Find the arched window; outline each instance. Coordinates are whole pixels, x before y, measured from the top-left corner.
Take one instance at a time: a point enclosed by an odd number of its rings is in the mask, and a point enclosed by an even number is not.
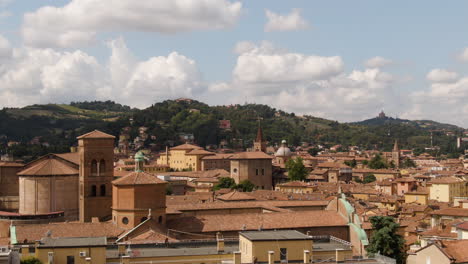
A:
[[[106,196],[106,186],[107,185],[104,184],[100,185],[100,196]]]
[[[99,163],[99,176],[103,175],[105,173],[106,169],[106,163],[104,159],[101,159]]]
[[[91,165],[91,175],[93,176],[97,176],[98,170],[98,164],[96,160],[92,160]]]
[[[163,219],[162,216],[159,216],[158,219],[158,223],[160,223],[161,224]]]
[[[97,196],[97,189],[96,185],[92,185],[91,188],[91,196],[93,197]]]

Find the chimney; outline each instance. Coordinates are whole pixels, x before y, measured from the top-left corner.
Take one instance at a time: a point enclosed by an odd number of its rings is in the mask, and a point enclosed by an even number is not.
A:
[[[308,250],[304,250],[303,261],[303,263],[309,263],[311,262],[310,251]]]
[[[274,251],[268,251],[268,264],[273,264],[275,263],[274,256]]]
[[[336,263],[343,263],[345,259],[344,252],[344,250],[342,249],[336,249]]]
[[[241,253],[240,251],[236,251],[234,252],[233,253],[233,263],[236,264],[241,264]]]
[[[221,233],[219,231],[216,235],[217,245],[217,252],[220,253],[224,252],[224,239]]]

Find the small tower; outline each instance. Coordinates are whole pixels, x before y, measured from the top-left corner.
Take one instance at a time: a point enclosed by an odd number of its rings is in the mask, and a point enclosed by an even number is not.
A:
[[[394,146],[392,152],[392,160],[394,163],[396,168],[399,168],[400,166],[400,162],[401,158],[400,153],[400,149],[398,144],[398,140],[395,140]]]
[[[113,196],[112,205],[112,220],[117,226],[129,229],[134,227],[149,218],[153,219],[158,225],[164,226],[166,221],[166,182],[160,179],[155,175],[143,171],[144,155],[139,151],[135,156],[135,171],[127,175],[112,182],[113,187],[112,192]]]
[[[258,126],[257,134],[256,138],[254,142],[254,148],[253,146],[254,151],[258,151],[265,152],[266,150],[266,141],[264,141],[262,128],[260,124],[260,122]]]
[[[79,218],[80,222],[90,222],[93,216],[102,219],[111,216],[111,210],[112,198],[110,190],[113,177],[114,147],[115,137],[97,130],[91,132],[78,137],[79,169]]]

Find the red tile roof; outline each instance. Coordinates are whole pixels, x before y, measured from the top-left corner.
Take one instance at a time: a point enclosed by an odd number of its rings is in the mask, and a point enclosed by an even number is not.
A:
[[[216,199],[224,201],[241,201],[256,200],[255,198],[245,193],[236,191],[232,191],[232,192],[219,196]]]
[[[79,139],[97,139],[104,138],[115,139],[115,136],[111,135],[108,134],[98,130],[94,130],[94,131],[87,133],[76,138]]]
[[[184,143],[186,144],[179,145],[171,148],[171,150],[188,150],[199,149],[203,149],[203,148],[196,145],[190,144]]]
[[[113,181],[112,184],[117,186],[122,185],[140,185],[159,184],[163,184],[167,183],[163,180],[159,179],[156,175],[144,172],[133,172],[129,174]]]
[[[23,176],[48,176],[57,175],[63,176],[74,175],[78,175],[79,171],[65,162],[56,159],[53,155],[50,155],[44,159],[40,159],[35,162],[28,164],[28,167],[18,173],[18,175]]]
[[[232,160],[253,159],[273,159],[273,157],[269,155],[265,154],[267,153],[256,151],[258,152],[242,152],[236,153],[231,157],[229,158]]]

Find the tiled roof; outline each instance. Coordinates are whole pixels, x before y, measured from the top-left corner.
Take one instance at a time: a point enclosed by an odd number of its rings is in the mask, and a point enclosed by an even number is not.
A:
[[[271,213],[256,213],[225,215],[206,215],[198,217],[183,217],[167,221],[168,228],[187,232],[195,232],[197,233],[204,232],[254,230],[292,229],[301,228],[320,227],[341,226],[347,226],[347,221],[338,213],[334,211],[325,211],[320,210],[316,211],[291,212]]]
[[[175,176],[193,178],[203,178],[224,177],[229,177],[230,173],[227,171],[223,169],[213,169],[215,170],[199,171],[193,171],[171,172],[167,172],[161,173],[163,172],[157,173],[160,175],[164,175]]]
[[[452,241],[440,241],[441,246],[440,248],[455,261],[451,263],[467,263],[468,261],[468,251],[466,250],[468,247],[468,240],[456,240]]]
[[[195,149],[191,150],[191,151],[186,154],[188,155],[213,155],[216,153],[211,152],[201,149]]]
[[[317,164],[317,167],[322,168],[350,168],[350,167],[343,163],[335,162],[325,162]]]
[[[430,183],[435,184],[449,184],[465,182],[461,179],[456,177],[450,176],[446,177],[439,177],[434,179],[430,181]]]
[[[156,184],[160,184],[167,183],[163,180],[159,179],[156,175],[144,172],[133,172],[129,174],[113,181],[112,184],[117,186],[122,185],[141,185]]]
[[[73,237],[57,238],[45,237],[40,240],[39,248],[51,248],[72,247],[88,247],[99,246],[103,247],[107,246],[107,240],[105,236],[103,237]]]
[[[437,210],[431,213],[434,215],[438,215],[445,216],[443,215],[452,216],[468,217],[468,209],[462,208],[444,208],[446,209]]]
[[[87,133],[76,138],[79,139],[97,139],[104,138],[115,139],[115,136],[111,135],[108,134],[98,130],[94,130],[94,131]]]
[[[116,238],[126,230],[121,228],[120,228],[110,222],[92,223],[66,222],[61,223],[39,224],[23,224],[15,225],[17,243],[22,243],[25,241],[31,242],[42,239],[49,232],[53,238],[70,237],[99,237]]]
[[[211,155],[203,157],[202,160],[217,160],[221,159],[221,160],[225,159],[229,159],[230,157],[234,155],[235,154],[225,154],[215,153],[215,155]]]
[[[292,182],[281,183],[283,184],[278,184],[278,186],[285,187],[311,187],[315,185],[313,185],[305,182],[299,181],[290,181]]]
[[[219,196],[216,199],[224,201],[243,201],[252,200],[256,200],[255,198],[245,193],[236,191],[232,191],[232,192]]]
[[[16,162],[0,162],[0,167],[23,167],[24,165],[24,164]]]
[[[200,149],[204,149],[201,147],[196,145],[190,144],[184,143],[186,144],[179,145],[171,148],[171,150],[187,150]]]
[[[23,176],[45,176],[62,175],[60,176],[69,175],[78,175],[79,171],[75,168],[64,162],[57,159],[51,154],[43,159],[40,159],[35,162],[30,163],[27,168],[19,172],[18,175]]]
[[[63,159],[73,163],[77,165],[79,165],[80,161],[79,153],[77,152],[71,152],[73,153],[69,153],[53,154]]]
[[[174,242],[179,241],[175,239],[167,236],[154,230],[149,230],[135,237],[130,239],[124,243],[128,244],[148,244],[163,243],[167,241],[170,242]]]
[[[230,157],[231,160],[250,159],[273,159],[273,157],[263,152],[258,151],[256,152],[239,152]]]

